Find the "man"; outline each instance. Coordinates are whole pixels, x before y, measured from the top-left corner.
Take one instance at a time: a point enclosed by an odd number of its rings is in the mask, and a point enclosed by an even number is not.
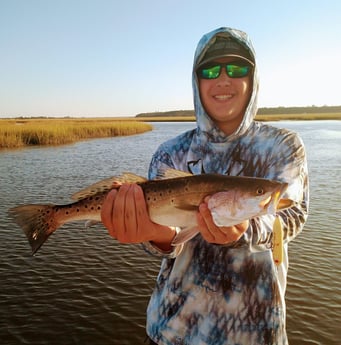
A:
[[[288,265],[287,254],[287,245],[302,229],[307,217],[308,199],[308,185],[307,168],[304,145],[296,134],[287,130],[279,129],[254,121],[257,109],[256,101],[258,92],[257,66],[253,47],[247,35],[241,31],[229,28],[219,28],[202,37],[195,53],[193,69],[193,89],[197,128],[182,134],[162,144],[153,156],[149,172],[149,179],[155,178],[161,169],[174,168],[195,174],[206,173],[259,177],[278,180],[289,184],[286,196],[296,202],[295,206],[278,213],[284,232],[284,261],[278,268],[274,262],[271,249],[273,233],[274,215],[248,219],[232,227],[217,227],[207,206],[207,200],[200,205],[197,220],[200,234],[180,247],[172,247],[171,243],[178,229],[164,227],[150,221],[142,189],[136,185],[123,185],[119,190],[110,192],[103,206],[102,219],[110,234],[122,243],[142,243],[150,253],[163,257],[160,272],[147,310],[147,331],[152,344],[167,345],[181,344],[206,345],[248,345],[287,344],[285,325],[285,303],[284,298]]]

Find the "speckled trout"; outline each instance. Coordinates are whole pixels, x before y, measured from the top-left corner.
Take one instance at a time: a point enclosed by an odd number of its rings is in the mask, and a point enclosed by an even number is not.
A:
[[[185,242],[198,233],[195,214],[198,210],[198,206],[208,197],[208,205],[215,223],[219,226],[232,226],[248,219],[266,214],[274,214],[279,210],[290,207],[294,202],[282,197],[287,188],[287,183],[267,179],[248,177],[239,177],[214,174],[191,175],[187,173],[170,169],[162,173],[159,179],[149,180],[131,173],[127,173],[100,181],[74,194],[71,198],[76,201],[65,205],[43,204],[32,204],[19,206],[8,210],[14,220],[23,230],[27,237],[32,249],[32,254],[35,254],[53,232],[66,223],[82,220],[93,222],[101,222],[101,207],[109,191],[113,189],[119,189],[123,183],[136,183],[140,185],[144,193],[150,218],[153,222],[163,225],[182,228],[174,242],[175,245]]]

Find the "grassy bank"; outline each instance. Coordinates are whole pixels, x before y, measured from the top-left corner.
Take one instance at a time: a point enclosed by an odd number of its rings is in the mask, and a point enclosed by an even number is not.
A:
[[[59,119],[55,118],[5,119],[0,119],[0,149],[11,148],[17,148],[32,145],[58,145],[72,143],[81,140],[105,137],[122,136],[142,133],[151,130],[152,126],[146,122],[168,122],[195,121],[194,116],[140,116],[142,117],[102,118],[67,118]],[[258,114],[255,120],[262,121],[269,121],[320,120],[341,120],[341,113],[306,113],[302,114],[270,114],[264,115]]]
[[[270,121],[284,121],[289,120],[287,121],[296,120],[306,121],[313,120],[341,120],[341,113],[306,113],[302,114],[259,114],[256,116],[256,120],[265,122]],[[156,122],[174,122],[195,121],[195,116],[164,116],[160,115],[156,116],[150,115],[144,115],[139,117],[135,118],[137,121]]]
[[[318,120],[341,120],[341,113],[306,113],[302,114],[268,114],[270,115],[259,114],[256,116],[256,120],[265,122],[268,121],[292,121],[299,120],[303,121]]]
[[[132,120],[133,119],[122,121],[105,118],[93,118],[89,119],[14,119],[0,120],[0,149],[11,148],[16,148],[33,145],[56,145],[67,144],[86,139],[108,137],[131,135],[145,132],[151,130],[152,126],[149,124]]]

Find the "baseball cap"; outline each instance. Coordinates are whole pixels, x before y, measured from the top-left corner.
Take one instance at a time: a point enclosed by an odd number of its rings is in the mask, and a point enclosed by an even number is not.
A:
[[[254,66],[254,58],[251,53],[247,48],[232,37],[221,36],[217,36],[214,43],[209,47],[198,66],[198,67],[208,62],[219,58],[226,57],[236,57],[244,60]]]

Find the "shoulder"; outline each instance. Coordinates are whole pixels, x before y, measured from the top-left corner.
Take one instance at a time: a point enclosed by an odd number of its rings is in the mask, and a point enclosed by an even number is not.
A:
[[[303,142],[301,138],[298,133],[292,130],[285,128],[281,128],[265,123],[259,122],[255,122],[252,130],[256,133],[255,137],[260,141],[267,142],[273,145],[273,149],[279,148],[290,147],[294,148],[303,147]]]
[[[172,168],[181,170],[181,165],[185,160],[185,158],[188,153],[193,137],[195,133],[196,129],[194,129],[183,133],[177,136],[162,143],[157,149],[153,155],[150,165],[149,172],[149,179],[153,179],[157,176],[158,172],[162,169],[168,168]]]
[[[187,150],[190,145],[192,141],[192,139],[196,131],[196,129],[192,129],[181,134],[162,143],[159,147],[157,151],[161,151],[171,153],[175,151],[179,151],[180,149],[185,150]]]

